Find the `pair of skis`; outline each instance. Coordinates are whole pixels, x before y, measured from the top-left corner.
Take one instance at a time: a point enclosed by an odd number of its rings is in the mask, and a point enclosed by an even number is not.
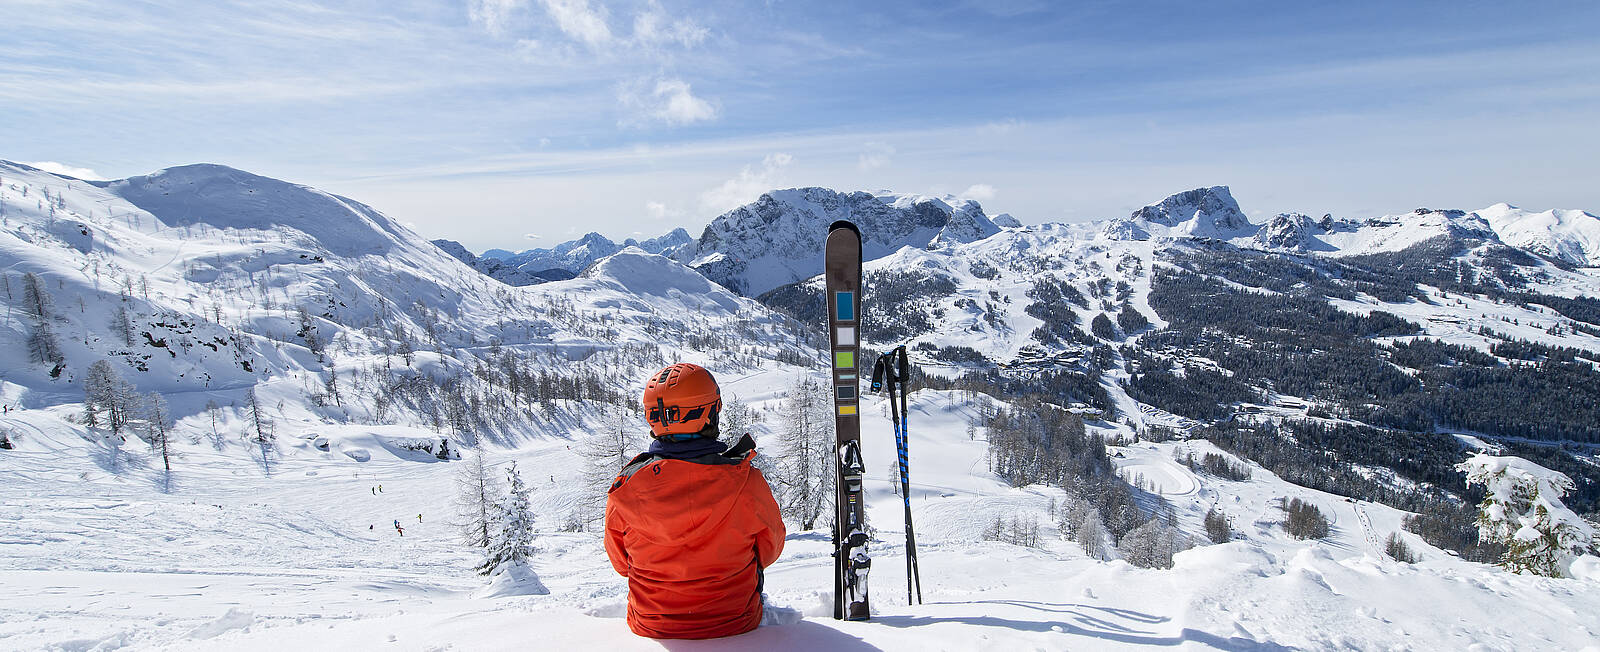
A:
[[[865,468],[860,449],[859,379],[861,320],[861,235],[856,226],[846,220],[831,224],[825,245],[824,268],[836,427],[836,518],[833,533],[835,565],[835,619],[865,620],[870,617],[867,584],[871,563],[867,548],[863,483]],[[872,388],[880,391],[888,380],[899,460],[901,491],[905,501],[907,542],[908,600],[916,577],[916,599],[921,600],[910,511],[905,422],[905,382],[910,371],[903,346],[877,360]],[[897,384],[899,403],[895,404]]]

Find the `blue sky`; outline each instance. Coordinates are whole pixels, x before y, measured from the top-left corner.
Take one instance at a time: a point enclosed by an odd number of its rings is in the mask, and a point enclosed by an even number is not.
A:
[[[1429,206],[1477,209],[1502,200],[1529,208],[1600,208],[1600,3],[1124,3],[1015,0],[956,3],[712,2],[585,0],[114,2],[0,0],[0,159],[62,164],[114,179],[196,161],[222,163],[352,196],[410,224],[425,236],[456,238],[474,249],[544,247],[592,229],[619,239],[684,226],[696,232],[712,217],[771,188],[809,185],[971,197],[1029,223],[1108,218],[1188,188],[1225,183],[1256,220],[1283,210],[1357,217]]]

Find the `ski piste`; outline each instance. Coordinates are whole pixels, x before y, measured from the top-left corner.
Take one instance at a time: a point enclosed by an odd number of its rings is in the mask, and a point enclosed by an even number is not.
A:
[[[870,568],[863,496],[863,479],[865,468],[860,451],[859,378],[859,350],[861,327],[861,236],[857,226],[847,221],[838,221],[830,225],[824,252],[824,272],[831,347],[831,373],[834,395],[836,438],[836,512],[833,532],[835,567],[835,618],[845,620],[867,620],[870,616],[867,581]]]
[[[874,366],[871,383],[872,392],[885,391],[891,416],[897,451],[900,492],[903,499],[906,542],[906,553],[908,604],[920,604],[922,600],[920,586],[920,577],[909,493],[907,401],[907,384],[911,368],[904,345],[880,356]]]

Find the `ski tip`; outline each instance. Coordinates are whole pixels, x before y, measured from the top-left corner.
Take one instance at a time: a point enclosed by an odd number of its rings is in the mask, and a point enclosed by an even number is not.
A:
[[[837,230],[843,229],[847,229],[855,233],[859,238],[860,232],[857,226],[851,222],[846,220],[840,220],[832,223],[829,228],[830,233]]]

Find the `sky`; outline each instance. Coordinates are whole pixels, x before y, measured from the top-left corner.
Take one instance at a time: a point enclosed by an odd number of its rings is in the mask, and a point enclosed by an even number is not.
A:
[[[1284,211],[1358,218],[1426,207],[1476,209],[1501,201],[1527,208],[1600,208],[1600,5],[1588,2],[1051,2],[1040,0],[833,2],[682,2],[671,0],[118,1],[0,0],[0,157],[87,177],[120,178],[190,163],[219,163],[357,198],[432,238],[453,238],[473,250],[544,248],[594,230],[614,239],[655,236],[680,225],[697,234],[713,217],[775,188],[807,186],[956,196],[1031,223],[1107,219],[1189,188],[1225,184],[1257,222]]]

